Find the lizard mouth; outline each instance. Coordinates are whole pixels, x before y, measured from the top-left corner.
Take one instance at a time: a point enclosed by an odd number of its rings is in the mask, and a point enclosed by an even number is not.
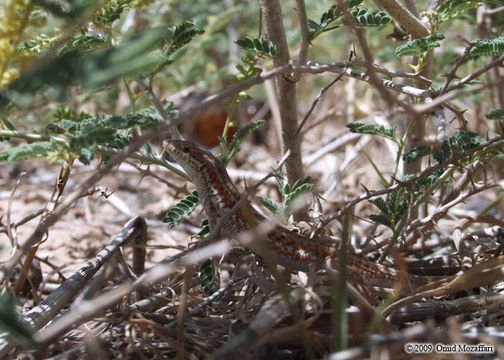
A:
[[[163,144],[163,157],[168,161],[173,163],[177,163],[176,159],[172,156],[172,152],[173,153],[175,149],[173,145],[167,141],[164,141]]]

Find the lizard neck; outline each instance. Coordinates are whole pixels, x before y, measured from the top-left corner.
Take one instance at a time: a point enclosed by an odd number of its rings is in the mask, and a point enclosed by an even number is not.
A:
[[[220,217],[224,216],[228,211],[232,209],[240,198],[240,195],[223,166],[202,166],[198,177],[194,179],[202,206],[209,219],[210,225],[212,228]]]

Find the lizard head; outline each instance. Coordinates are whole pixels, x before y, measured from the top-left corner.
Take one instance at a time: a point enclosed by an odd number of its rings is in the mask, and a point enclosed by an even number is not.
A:
[[[232,207],[239,196],[238,190],[234,186],[223,164],[208,150],[193,142],[181,140],[169,139],[164,141],[164,148],[174,161],[175,161],[182,167],[196,187],[201,201],[208,215],[217,215],[227,207]]]
[[[206,169],[213,166],[218,167],[222,165],[218,159],[208,150],[193,142],[184,140],[169,139],[164,141],[164,148],[171,157],[174,160],[181,166],[193,182],[197,182],[197,179],[202,176],[202,175]]]

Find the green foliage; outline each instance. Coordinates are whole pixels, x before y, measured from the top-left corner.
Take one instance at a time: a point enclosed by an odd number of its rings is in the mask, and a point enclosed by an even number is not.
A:
[[[469,152],[463,163],[471,162],[481,157],[485,157],[501,155],[501,152],[494,150],[475,155],[471,152],[475,151],[487,142],[478,134],[473,132],[465,131],[454,133],[450,138],[445,140],[439,149],[435,150],[430,147],[424,146],[412,149],[408,153],[404,155],[404,160],[409,163],[417,160],[426,155],[432,153],[433,157],[440,166],[448,162],[454,153],[460,154]],[[437,181],[441,175],[445,172],[446,168],[442,167],[433,171],[415,182],[415,190],[420,191],[429,187]],[[448,178],[442,183],[446,186],[452,179]]]
[[[277,53],[277,46],[270,41],[262,37],[256,38],[250,38],[246,37],[241,39],[236,40],[235,43],[241,48],[245,50],[251,51],[262,56],[271,57],[275,57]]]
[[[51,153],[57,150],[57,147],[55,143],[51,141],[45,142],[40,142],[28,144],[23,144],[0,153],[0,161],[4,161],[13,162],[21,160],[25,160],[35,158],[47,157]]]
[[[83,118],[76,117],[70,112],[71,119],[61,119],[57,122],[51,123],[46,126],[46,132],[57,134],[64,134],[68,140],[68,146],[64,149],[70,153],[79,154],[79,160],[86,165],[94,158],[96,151],[96,145],[101,145],[116,148],[122,148],[128,144],[131,136],[129,132],[122,136],[118,131],[121,130],[128,130],[133,128],[148,129],[156,125],[162,121],[162,117],[152,108],[146,108],[134,114],[129,114],[121,116],[115,115],[111,115],[88,117],[86,113]],[[166,108],[169,114],[173,115],[175,111],[171,109],[171,103]]]
[[[15,131],[15,127],[14,126],[11,122],[6,119],[0,119],[0,130],[3,129],[9,130],[11,131]],[[0,137],[0,142],[9,141],[9,138],[7,137]]]
[[[364,0],[345,0],[354,22],[359,26],[380,26],[388,24],[391,20],[390,16],[382,11],[369,12],[368,9],[360,7],[363,1]],[[308,26],[310,30],[310,34],[309,39],[312,40],[323,33],[333,30],[342,26],[344,21],[342,20],[344,13],[341,7],[337,5],[333,5],[327,12],[323,13],[318,23],[312,19],[308,19]]]
[[[57,17],[72,19],[76,18],[82,15],[87,10],[92,8],[97,2],[97,0],[33,0],[33,3],[47,10]]]
[[[259,196],[258,198],[261,203],[271,212],[274,214],[281,214],[282,210],[274,201],[267,197],[263,196]]]
[[[415,182],[415,190],[419,193],[425,192],[428,188],[429,188],[442,176],[446,169],[444,168],[440,168],[419,179]],[[443,184],[443,185],[447,185],[452,181],[449,177]]]
[[[225,166],[236,155],[239,150],[239,147],[246,137],[264,124],[264,120],[260,120],[247,124],[236,132],[230,143],[227,142],[227,137],[229,129],[237,125],[232,121],[234,109],[241,103],[242,99],[250,100],[251,98],[246,91],[242,91],[232,97],[232,100],[230,104],[225,101],[222,103],[228,112],[226,121],[220,141],[221,149],[220,148],[219,158]],[[236,65],[236,68],[239,72],[233,82],[241,82],[256,76],[263,70],[256,66],[260,57],[251,52],[247,52],[246,55],[241,57],[242,63]]]
[[[42,33],[35,38],[23,43],[25,44],[17,48],[17,52],[24,52],[32,54],[40,54],[45,48],[54,44],[58,38],[58,36],[49,37],[47,34]]]
[[[9,121],[6,119],[2,119],[0,123],[0,125],[3,125],[0,128],[3,127],[4,127],[8,130],[14,131],[15,130],[15,126]]]
[[[486,118],[492,120],[504,120],[504,109],[496,109],[498,110],[494,110],[487,113],[485,115]]]
[[[403,155],[403,160],[408,164],[414,163],[422,157],[431,154],[431,150],[430,146],[418,146],[413,148],[409,151]]]
[[[246,125],[238,130],[234,135],[229,145],[225,137],[221,137],[221,152],[219,157],[224,164],[226,164],[239,152],[240,146],[247,137],[254,131],[260,128],[266,122],[263,120],[257,120]]]
[[[167,223],[169,228],[174,228],[179,224],[188,216],[193,212],[199,203],[199,200],[197,191],[193,191],[192,193],[184,198],[180,201],[165,214],[163,221]]]
[[[158,58],[148,55],[166,35],[166,30],[157,28],[147,30],[124,41],[119,45],[110,49],[99,51],[87,56],[80,50],[71,51],[57,57],[47,64],[38,68],[35,72],[24,74],[10,86],[8,90],[22,93],[32,93],[48,86],[62,87],[78,83],[85,88],[92,89],[110,83],[123,76],[135,74],[147,70],[160,61]]]
[[[186,21],[181,24],[177,26],[170,27],[169,30],[168,41],[164,45],[162,51],[163,55],[167,57],[174,53],[174,52],[190,42],[194,37],[203,33],[204,33],[204,30],[196,26],[194,22],[190,21]]]
[[[99,35],[83,35],[81,34],[74,37],[63,45],[57,52],[57,56],[61,56],[68,53],[78,49],[85,50],[94,49],[105,46],[106,42],[105,38]]]
[[[346,125],[349,130],[354,133],[369,134],[382,136],[386,138],[390,139],[397,143],[400,140],[396,136],[396,127],[388,128],[382,126],[374,124],[361,122],[355,122]]]
[[[431,149],[431,147],[428,147],[429,152],[432,153],[433,158],[441,165],[445,163],[450,159],[452,155],[452,151],[450,143],[450,139],[445,140],[440,148],[436,150]],[[445,168],[441,168],[436,170],[421,178],[415,182],[415,189],[420,192],[428,188],[437,181],[446,169]],[[448,184],[450,181],[449,177],[444,184]]]
[[[162,54],[163,61],[159,62],[155,67],[151,75],[151,79],[174,61],[170,56],[181,48],[186,45],[196,36],[204,33],[204,30],[196,26],[195,22],[189,21],[182,22],[182,24],[168,28],[168,33],[163,41]]]
[[[206,219],[202,221],[201,226],[203,228],[199,231],[197,235],[202,237],[206,235],[210,232],[209,223],[208,219]]]
[[[471,48],[470,52],[471,56],[499,56],[504,53],[504,37],[499,37],[489,40],[477,40],[473,41],[474,47]]]
[[[442,145],[440,149],[433,152],[433,156],[436,161],[440,164],[444,164],[447,160],[448,161],[452,154],[451,149],[450,142],[449,140],[445,140]]]
[[[87,132],[96,129],[110,129],[115,130],[122,129],[126,129],[138,126],[139,128],[146,129],[150,128],[162,121],[161,116],[152,112],[152,108],[148,108],[133,114],[129,114],[121,116],[117,115],[110,115],[81,118],[76,120],[68,119],[62,119],[58,122],[49,124],[46,126],[46,130],[53,133],[63,133],[70,137],[76,135],[85,137]]]
[[[236,78],[237,82],[246,80],[256,76],[263,70],[256,66],[258,62],[258,58],[254,54],[249,52],[245,55],[241,57],[241,62],[235,66],[239,73]]]
[[[299,199],[301,196],[310,192],[313,186],[310,182],[312,177],[308,176],[307,177],[299,179],[293,184],[291,189],[287,192],[288,188],[284,188],[285,192],[282,194],[284,198],[284,212],[290,213],[293,204],[295,200]]]
[[[201,286],[206,295],[209,296],[216,292],[219,288],[219,280],[217,270],[211,260],[206,260],[200,267],[198,275],[198,278]]]
[[[93,22],[97,27],[110,26],[115,20],[119,19],[124,10],[129,9],[131,0],[108,0],[105,4],[97,13],[94,17]]]
[[[282,205],[278,205],[271,199],[262,196],[258,198],[265,207],[270,211],[275,214],[283,213],[283,217],[287,217],[291,212],[293,203],[303,195],[309,193],[314,185],[310,183],[311,177],[309,176],[299,179],[291,186],[284,181],[283,174],[280,170],[275,177],[282,199]]]
[[[149,129],[162,121],[162,117],[156,113],[153,108],[146,108],[134,114],[129,114],[122,116],[113,115],[93,116],[84,112],[77,114],[72,110],[59,108],[54,112],[55,121],[46,125],[45,131],[51,135],[64,135],[66,142],[59,138],[58,141],[44,141],[21,145],[10,149],[0,154],[0,161],[15,161],[27,159],[44,157],[52,161],[64,159],[77,158],[83,163],[87,165],[94,159],[98,149],[98,145],[121,149],[128,145],[132,137],[131,129]],[[2,125],[13,131],[13,125],[3,120]],[[172,116],[175,112],[169,104],[165,110]],[[121,133],[122,129],[126,132]]]
[[[92,115],[86,112],[80,112],[78,115],[73,109],[64,107],[59,107],[53,112],[52,117],[54,120],[54,122],[58,122],[63,120],[67,120],[75,122],[78,122],[82,120],[87,119],[92,117]]]
[[[440,46],[439,41],[445,39],[444,35],[440,34],[434,34],[426,37],[413,40],[409,41],[405,44],[399,46],[395,49],[395,53],[397,57],[410,56],[416,56],[418,57],[423,55],[432,49]]]
[[[468,0],[447,0],[439,6],[436,10],[437,14],[438,14],[439,22],[443,22],[448,20],[459,16],[463,13],[471,9],[475,8],[479,6],[483,3],[482,1]]]
[[[323,33],[339,27],[342,25],[340,24],[336,24],[330,27],[329,25],[342,16],[343,14],[336,5],[333,5],[327,12],[323,13],[320,19],[319,23],[311,19],[308,19],[308,26],[310,30],[310,40],[314,39],[318,36]]]
[[[0,328],[5,331],[18,343],[27,348],[37,348],[41,345],[37,343],[33,336],[34,333],[31,327],[25,322],[21,320],[17,314],[15,307],[15,299],[9,295],[2,294],[0,297]]]
[[[388,24],[392,20],[389,15],[382,11],[369,12],[365,9],[353,9],[351,13],[357,25],[362,26],[374,27]]]
[[[453,135],[450,140],[450,143],[454,149],[460,152],[464,152],[469,151],[482,145],[486,142],[479,134],[473,132],[467,131],[462,132],[458,132]]]
[[[408,164],[412,163],[427,155],[432,153],[435,160],[440,164],[444,163],[452,156],[452,148],[459,152],[469,151],[484,144],[485,140],[479,135],[473,132],[456,132],[449,139],[444,141],[440,149],[434,150],[429,146],[419,146],[412,149],[403,155],[403,160]]]
[[[402,188],[389,194],[386,201],[381,198],[373,199],[369,201],[376,206],[380,210],[380,214],[374,214],[370,215],[370,219],[374,222],[390,228],[395,233],[397,226],[402,218],[406,215],[410,201],[410,199],[406,189]]]

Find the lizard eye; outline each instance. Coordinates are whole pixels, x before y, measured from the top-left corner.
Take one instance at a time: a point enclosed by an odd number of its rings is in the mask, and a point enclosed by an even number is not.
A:
[[[183,152],[185,153],[189,153],[190,150],[188,146],[184,146],[182,149]]]

